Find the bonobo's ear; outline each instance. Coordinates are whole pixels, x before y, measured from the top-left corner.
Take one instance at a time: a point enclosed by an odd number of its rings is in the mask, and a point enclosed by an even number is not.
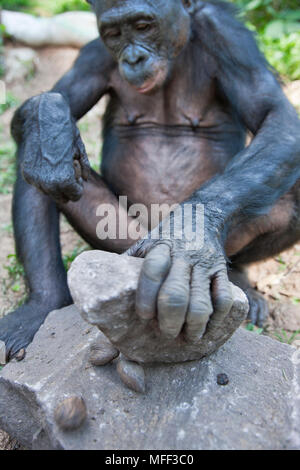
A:
[[[190,14],[194,13],[195,1],[196,0],[182,0],[182,2],[184,6],[188,12]]]

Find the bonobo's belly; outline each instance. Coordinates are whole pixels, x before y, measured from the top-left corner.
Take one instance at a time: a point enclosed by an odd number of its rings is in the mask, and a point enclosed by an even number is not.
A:
[[[181,126],[165,127],[156,126],[134,127],[120,126],[108,131],[104,140],[102,164],[102,175],[116,195],[127,195],[129,203],[142,203],[147,206],[152,203],[167,203],[171,204],[185,200],[206,181],[219,172],[224,170],[227,163],[243,146],[243,140],[238,133],[218,132],[204,132],[200,129],[195,130]]]

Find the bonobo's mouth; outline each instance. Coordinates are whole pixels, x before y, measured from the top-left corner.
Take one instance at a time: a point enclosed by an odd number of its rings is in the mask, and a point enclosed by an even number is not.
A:
[[[144,83],[140,86],[136,86],[135,84],[134,88],[141,94],[148,94],[157,89],[161,87],[162,87],[165,82],[167,75],[167,69],[164,67],[159,70],[155,75],[148,79],[144,81]]]
[[[147,81],[140,87],[133,87],[141,94],[145,94],[149,93],[154,90],[157,86],[157,81],[152,79]]]

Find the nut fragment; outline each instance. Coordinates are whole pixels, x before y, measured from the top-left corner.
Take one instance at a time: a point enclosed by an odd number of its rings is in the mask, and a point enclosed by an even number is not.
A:
[[[114,360],[119,355],[119,351],[107,340],[102,340],[97,339],[91,346],[90,349],[90,353],[89,360],[92,365],[97,366],[102,366]]]
[[[143,367],[136,363],[125,359],[123,357],[119,361],[117,365],[117,370],[120,377],[124,384],[132,390],[143,394],[146,390],[145,377],[145,373]]]
[[[19,362],[23,360],[24,360],[24,359],[26,355],[26,351],[23,347],[23,349],[20,349],[16,355],[14,357],[15,360]]]
[[[62,401],[57,407],[54,414],[55,420],[57,424],[62,430],[69,431],[77,429],[82,425],[85,420],[87,416],[87,411],[85,403],[82,397],[73,396]]]

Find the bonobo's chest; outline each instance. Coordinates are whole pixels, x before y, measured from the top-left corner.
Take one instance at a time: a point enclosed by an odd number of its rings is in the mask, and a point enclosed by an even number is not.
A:
[[[208,179],[218,172],[223,170],[228,162],[243,146],[244,136],[242,128],[238,125],[226,103],[217,97],[216,83],[205,70],[195,71],[193,63],[178,66],[164,87],[148,95],[140,94],[124,81],[116,69],[112,75],[110,85],[111,97],[106,114],[102,160],[102,174],[116,194],[125,194],[133,202],[149,203],[178,202],[187,198]]]
[[[217,125],[224,121],[225,116],[224,109],[216,99],[216,86],[214,81],[203,71],[195,77],[192,71],[181,69],[178,65],[173,76],[167,81],[164,87],[148,95],[144,95],[137,92],[122,78],[117,70],[112,74],[111,83],[112,95],[110,109],[112,113],[112,126],[128,126],[132,128],[138,126],[153,125],[162,126],[181,126],[196,131],[203,128]]]

